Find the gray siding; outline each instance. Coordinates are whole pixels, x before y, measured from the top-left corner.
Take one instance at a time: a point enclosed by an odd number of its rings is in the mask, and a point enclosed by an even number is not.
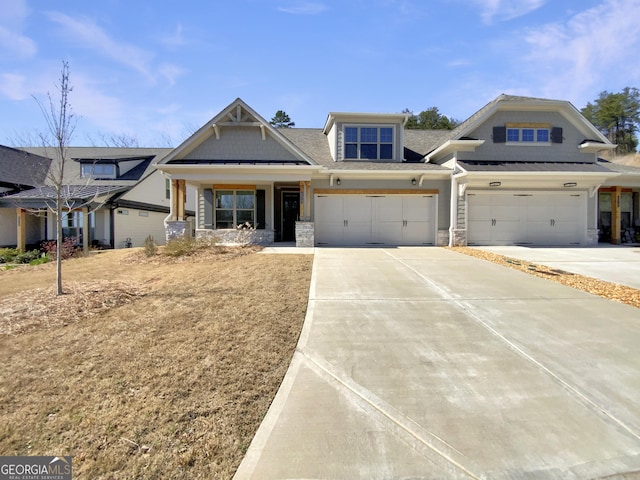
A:
[[[184,157],[186,159],[201,160],[205,159],[216,160],[298,160],[295,156],[269,135],[263,141],[260,129],[251,127],[226,127],[221,129],[219,141],[213,135]]]
[[[595,156],[591,153],[581,153],[578,149],[579,144],[586,139],[565,117],[558,113],[540,112],[508,112],[498,112],[490,118],[481,126],[468,135],[473,138],[486,140],[485,144],[477,148],[475,152],[459,152],[458,160],[462,160],[528,161],[559,162],[595,162]],[[559,144],[552,143],[538,146],[534,144],[528,145],[520,145],[500,143],[494,143],[492,137],[494,126],[503,126],[507,123],[528,123],[548,123],[553,127],[561,127],[563,131],[563,143]]]

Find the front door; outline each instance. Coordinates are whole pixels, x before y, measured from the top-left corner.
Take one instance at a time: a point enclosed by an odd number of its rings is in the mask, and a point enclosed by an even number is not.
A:
[[[300,199],[299,192],[282,192],[282,221],[281,226],[282,236],[281,240],[287,242],[295,241],[295,223],[298,219],[299,213],[299,205]]]

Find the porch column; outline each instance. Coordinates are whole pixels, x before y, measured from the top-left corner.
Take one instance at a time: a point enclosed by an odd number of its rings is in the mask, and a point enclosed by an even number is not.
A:
[[[177,180],[171,179],[171,211],[175,220],[180,221],[184,221],[185,219],[186,187],[186,180]]]
[[[20,208],[16,208],[17,218],[17,249],[22,252],[25,252],[26,248],[26,211]]]
[[[612,190],[611,206],[612,210],[611,215],[612,215],[611,222],[611,244],[621,244],[621,212],[620,208],[621,194],[622,187],[617,186]]]
[[[308,221],[310,218],[310,191],[311,193],[310,181],[300,181],[299,184],[300,189],[300,193],[299,216],[300,220]]]
[[[83,240],[82,244],[83,248],[83,251],[86,255],[89,251],[89,238],[90,234],[89,225],[89,207],[83,207],[82,212],[83,226],[82,224],[83,232],[83,237],[82,235]]]

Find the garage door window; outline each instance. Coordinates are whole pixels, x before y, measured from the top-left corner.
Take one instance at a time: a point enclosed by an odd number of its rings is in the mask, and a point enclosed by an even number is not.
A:
[[[216,190],[215,195],[215,229],[224,229],[235,228],[235,226],[247,223],[254,227],[255,211],[255,191],[233,190]]]

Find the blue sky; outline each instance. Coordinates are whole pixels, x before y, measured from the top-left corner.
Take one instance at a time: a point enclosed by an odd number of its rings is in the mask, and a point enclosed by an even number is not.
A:
[[[640,0],[221,0],[199,1],[138,0],[59,0],[0,0],[0,144],[16,145],[46,128],[34,96],[43,100],[48,91],[54,93],[63,60],[69,61],[73,88],[70,99],[77,121],[73,145],[100,145],[103,138],[122,134],[136,137],[142,146],[176,145],[239,96],[268,120],[281,108],[301,127],[322,127],[329,111],[399,112],[408,107],[416,113],[436,105],[443,114],[463,120],[501,93],[570,100],[579,109],[604,90],[618,91],[627,86],[640,88]]]

